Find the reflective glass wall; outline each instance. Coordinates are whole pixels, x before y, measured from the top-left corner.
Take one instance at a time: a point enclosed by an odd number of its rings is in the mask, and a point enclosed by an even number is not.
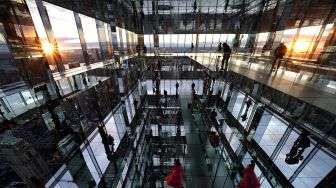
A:
[[[227,99],[227,106],[228,110],[234,119],[238,122],[238,126],[233,126],[233,123],[228,123],[224,121],[221,128],[225,139],[223,144],[228,146],[223,153],[224,159],[230,163],[229,158],[233,159],[242,156],[241,167],[246,167],[251,159],[257,162],[254,170],[261,183],[261,187],[271,187],[279,184],[269,177],[275,176],[280,179],[285,179],[294,187],[306,188],[309,187],[321,186],[324,182],[332,181],[326,177],[336,168],[336,156],[329,148],[325,147],[325,140],[318,138],[313,134],[292,125],[294,121],[281,117],[271,106],[267,107],[262,107],[265,101],[255,101],[243,92],[235,88],[230,88],[230,83],[223,82],[222,90],[224,91],[223,100]],[[238,182],[242,178],[242,174],[238,173],[236,178]],[[246,111],[248,99],[252,101]],[[247,119],[243,117],[244,113],[250,114]],[[245,140],[241,135],[247,134]],[[293,100],[289,105],[295,105]],[[229,163],[228,168],[234,168]],[[225,88],[229,88],[227,92]]]
[[[66,70],[73,69],[79,67],[84,67],[90,64],[102,62],[109,63],[112,59],[112,33],[110,27],[110,25],[101,21],[55,5],[47,2],[42,1],[42,4],[34,0],[27,0],[27,4],[33,19],[36,30],[41,40],[43,49],[46,53],[50,67],[54,71],[62,72],[63,67]],[[66,27],[66,33],[64,30]]]

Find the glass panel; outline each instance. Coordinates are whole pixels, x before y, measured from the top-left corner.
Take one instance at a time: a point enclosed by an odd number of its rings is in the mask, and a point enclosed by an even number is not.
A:
[[[242,34],[241,36],[240,34],[241,39],[240,44],[240,48],[244,48],[246,45],[248,37],[248,34]]]
[[[299,187],[297,188],[306,187],[315,187],[336,165],[336,160],[334,155],[330,155],[332,154],[324,148],[320,149],[303,169],[299,174],[298,176],[293,182],[294,187]]]
[[[242,164],[244,167],[244,168],[249,164],[252,159],[251,155],[248,153],[246,153],[243,159]],[[260,178],[262,174],[261,170],[260,169],[256,163],[254,170],[255,173],[258,178]]]
[[[131,110],[129,106],[130,106],[129,100],[128,97],[125,101],[127,116],[130,124],[132,120],[132,114]]]
[[[286,45],[287,49],[287,53],[290,52],[293,44],[293,40],[297,31],[297,29],[287,29],[289,30],[285,30],[283,33],[283,35],[281,41],[282,42]],[[277,47],[277,45],[273,45],[273,48]]]
[[[312,44],[314,44],[314,39],[316,35],[317,35],[321,28],[321,26],[313,26],[309,27],[304,27],[300,29],[299,37],[298,38],[295,43],[292,55],[294,57],[301,58],[305,58],[307,54],[309,54],[311,51]]]
[[[99,44],[98,33],[96,26],[96,22],[94,19],[80,14],[79,16],[81,20],[85,40],[87,48],[87,52],[89,57],[89,61],[90,63],[94,63],[102,61],[100,48]]]
[[[127,45],[126,30],[121,28],[120,28],[122,34],[121,38],[122,36],[122,46],[124,51],[127,51]]]
[[[58,182],[61,187],[64,188],[76,188],[78,187],[74,181],[72,176],[69,171],[68,169],[66,172],[61,178]]]
[[[119,109],[117,113],[114,115],[114,119],[116,124],[119,136],[121,138],[123,137],[126,131],[125,121],[123,116],[122,113],[121,109]]]
[[[97,169],[96,169],[92,160],[91,157],[94,157],[93,154],[88,154],[91,153],[86,146],[85,149],[82,150],[82,154],[84,158],[86,164],[92,176],[97,184],[99,183],[100,179],[100,177],[99,177]]]
[[[144,35],[144,44],[147,48],[148,49],[150,50],[154,45],[153,42],[153,35],[147,34],[148,35]]]
[[[259,145],[266,153],[269,156],[271,156],[275,148],[276,147],[287,128],[287,125],[271,114],[269,112],[265,111],[263,114],[258,126],[254,135],[254,139]]]
[[[239,147],[240,143],[239,138],[234,134],[232,134],[232,139],[231,137],[230,145],[234,152],[235,151],[236,152]]]
[[[102,59],[104,60],[108,60],[109,58],[109,46],[108,39],[106,37],[105,27],[104,22],[97,20],[96,19],[96,23],[98,34],[100,45],[101,52],[102,54]]]
[[[6,101],[10,106],[10,108],[14,111],[16,115],[18,115],[26,111],[25,103],[22,100],[22,99],[18,93],[8,96],[5,97]]]
[[[223,97],[222,97],[225,102],[226,100],[229,89],[229,84],[225,84],[225,88],[223,93]]]
[[[227,124],[224,120],[222,127],[222,131],[224,134],[227,140],[231,140],[230,139],[232,132],[231,128],[227,125]]]
[[[72,88],[68,79],[69,78],[63,78],[57,81],[59,86],[63,93],[63,95],[66,95],[72,92]]]
[[[233,108],[232,111],[231,110],[233,116],[237,119],[239,119],[238,116],[242,106],[245,96],[245,94],[240,93],[239,91]]]
[[[299,133],[294,130],[295,131],[292,131],[287,140],[276,159],[275,158],[275,163],[284,175],[288,178],[292,177],[291,176],[300,165],[302,161],[303,158],[307,156],[314,146],[311,142],[310,140],[309,144],[310,146],[305,149],[301,150],[302,151],[302,155],[299,154],[301,148],[295,149],[294,145],[298,138],[300,133]],[[300,155],[301,156],[303,157],[301,159]]]
[[[243,106],[242,111],[239,118],[239,122],[240,122],[246,130],[247,127],[247,123],[248,123],[252,113],[253,109],[256,104],[252,99],[248,97],[244,103]]]
[[[318,44],[314,52],[312,57],[313,59],[317,59],[322,51],[324,47],[324,45],[330,32],[332,31],[333,24],[327,24],[323,33],[319,41],[318,40]]]
[[[85,65],[84,60],[83,53],[80,42],[77,28],[73,12],[71,11],[57,6],[46,2],[43,2],[47,10],[52,28],[54,36],[57,42],[58,48],[63,62],[66,69],[74,68]],[[66,27],[66,32],[63,31]]]

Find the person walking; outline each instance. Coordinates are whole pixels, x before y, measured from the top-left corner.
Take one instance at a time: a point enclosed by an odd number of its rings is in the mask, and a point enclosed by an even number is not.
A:
[[[285,43],[280,43],[280,45],[275,49],[274,54],[274,61],[272,63],[272,71],[278,70],[279,66],[280,68],[281,61],[278,59],[282,59],[286,53],[287,51],[287,47],[283,44]],[[276,62],[278,62],[277,66],[275,67]]]
[[[223,43],[223,57],[221,67],[222,70],[225,63],[225,70],[227,70],[228,66],[229,59],[231,54],[231,49],[227,43]]]

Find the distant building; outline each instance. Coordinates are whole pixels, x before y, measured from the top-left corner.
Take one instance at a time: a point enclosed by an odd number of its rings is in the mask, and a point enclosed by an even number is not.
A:
[[[32,177],[36,177],[42,180],[50,173],[49,169],[46,163],[31,145],[23,140],[23,139],[10,136],[4,136],[0,142],[0,150],[4,159],[6,160],[11,167],[18,175],[23,181],[29,184],[31,183],[30,180]]]

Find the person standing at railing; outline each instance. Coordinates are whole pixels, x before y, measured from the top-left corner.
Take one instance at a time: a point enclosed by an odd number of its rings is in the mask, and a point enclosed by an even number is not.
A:
[[[223,43],[222,46],[223,44],[223,57],[221,65],[221,68],[222,70],[225,63],[225,70],[227,70],[228,66],[229,59],[231,54],[231,49],[227,43]]]
[[[280,45],[275,49],[274,54],[274,61],[272,63],[272,71],[278,70],[279,66],[280,68],[281,61],[278,59],[282,59],[285,55],[287,51],[287,47],[283,44],[285,43],[280,43]],[[278,60],[278,62],[277,66],[275,69],[275,65]]]

